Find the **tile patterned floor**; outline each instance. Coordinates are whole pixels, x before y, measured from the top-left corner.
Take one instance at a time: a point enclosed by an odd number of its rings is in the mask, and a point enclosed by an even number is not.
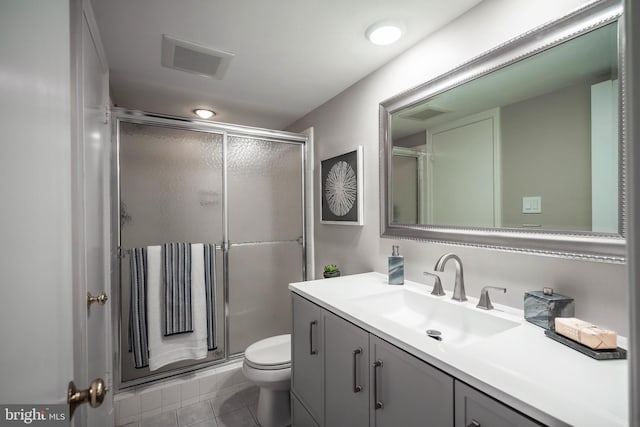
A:
[[[127,424],[123,427],[260,427],[255,416],[258,396],[258,388],[254,386],[235,392],[221,394],[210,400],[199,403],[144,419],[138,423]]]

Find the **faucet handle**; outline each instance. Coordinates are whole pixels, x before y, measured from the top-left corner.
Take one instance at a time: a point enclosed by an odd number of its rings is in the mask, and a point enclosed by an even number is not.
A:
[[[428,272],[423,272],[423,275],[431,277],[434,277],[434,283],[433,288],[431,294],[437,296],[441,296],[445,295],[445,293],[443,289],[440,277],[436,274]]]
[[[486,310],[490,310],[494,309],[489,296],[489,289],[499,290],[506,294],[507,289],[502,287],[490,286],[486,286],[481,289],[481,293],[480,297],[479,302],[475,307]]]

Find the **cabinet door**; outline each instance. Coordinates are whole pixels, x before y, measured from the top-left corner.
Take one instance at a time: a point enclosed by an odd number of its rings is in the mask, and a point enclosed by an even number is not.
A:
[[[369,425],[369,333],[323,309],[323,316],[325,360],[325,411],[324,426],[329,427],[365,427]]]
[[[321,317],[321,308],[296,294],[292,294],[293,303],[292,348],[292,391],[313,417],[319,424],[323,425],[322,417],[323,399],[323,356],[324,352],[322,340],[323,335]]]
[[[456,380],[455,383],[455,427],[534,427],[543,425],[535,422],[520,413],[480,392]]]
[[[378,427],[398,427],[427,426],[440,427],[453,426],[453,378],[422,361],[372,335],[370,339],[371,385],[371,425]]]
[[[297,427],[318,427],[318,425],[307,411],[303,406],[298,400],[295,395],[292,395],[291,402],[291,408],[292,412],[291,416],[292,424],[290,425]]]

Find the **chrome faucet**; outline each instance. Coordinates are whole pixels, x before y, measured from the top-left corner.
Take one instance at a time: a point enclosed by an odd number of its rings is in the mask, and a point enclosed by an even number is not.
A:
[[[506,294],[507,289],[502,287],[486,286],[481,289],[481,295],[478,303],[476,307],[486,310],[490,310],[494,309],[489,296],[489,289],[492,289],[501,291]]]
[[[452,299],[462,302],[467,300],[464,285],[463,268],[461,259],[456,255],[452,253],[448,253],[440,257],[435,266],[434,270],[439,272],[443,272],[446,263],[452,258],[455,262],[456,270],[454,290]]]
[[[437,296],[441,296],[445,295],[445,293],[442,287],[441,280],[439,276],[435,274],[428,272],[423,272],[423,275],[434,278],[434,283],[433,288],[431,294]]]

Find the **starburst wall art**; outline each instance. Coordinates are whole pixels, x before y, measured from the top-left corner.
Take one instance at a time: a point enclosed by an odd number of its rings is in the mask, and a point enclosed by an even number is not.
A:
[[[356,150],[321,161],[321,194],[322,198],[321,209],[321,222],[327,224],[356,225],[363,225],[363,204],[362,189],[363,183],[362,146],[358,146]]]

